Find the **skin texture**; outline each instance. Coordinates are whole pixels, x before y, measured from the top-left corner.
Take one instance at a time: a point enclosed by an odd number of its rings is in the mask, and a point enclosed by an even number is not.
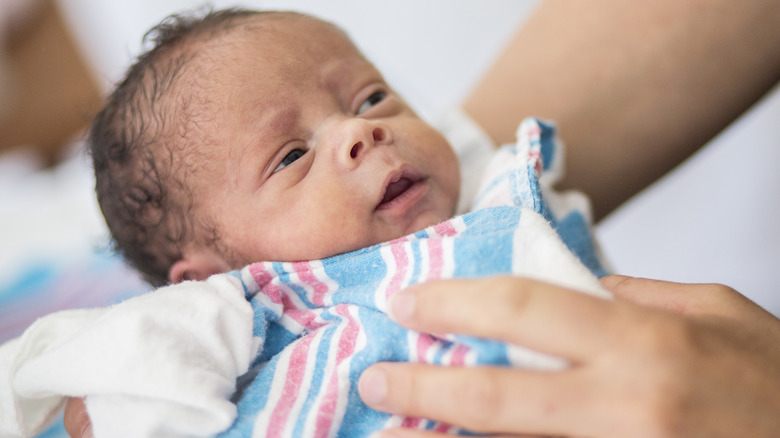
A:
[[[529,280],[509,277],[482,280],[446,281],[411,287],[390,300],[392,315],[402,325],[424,332],[469,334],[512,342],[569,359],[572,367],[560,372],[537,372],[503,368],[444,368],[415,364],[378,364],[366,370],[359,383],[362,398],[369,406],[393,413],[430,418],[481,431],[517,436],[522,432],[542,435],[604,437],[774,437],[780,425],[776,415],[780,402],[776,389],[780,386],[780,321],[736,292],[722,285],[691,285],[615,276],[603,278],[602,284],[618,297],[612,302]],[[394,430],[378,437],[412,437],[435,436],[414,431]]]
[[[400,237],[445,220],[454,214],[460,183],[456,155],[442,135],[420,119],[386,83],[380,74],[341,33],[329,24],[301,16],[284,16],[272,19],[252,19],[219,36],[202,43],[176,99],[203,103],[188,123],[195,150],[178,159],[190,162],[180,170],[193,195],[195,221],[215,230],[217,245],[194,244],[185,250],[183,258],[171,271],[171,281],[204,277],[227,268],[238,268],[256,261],[293,261],[323,258]],[[391,202],[381,202],[390,183],[407,178],[415,183]]]

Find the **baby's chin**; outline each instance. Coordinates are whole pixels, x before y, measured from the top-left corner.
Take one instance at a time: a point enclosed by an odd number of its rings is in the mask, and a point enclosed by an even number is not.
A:
[[[454,213],[450,215],[432,212],[428,212],[418,217],[408,225],[405,229],[398,232],[397,235],[394,235],[383,241],[390,241],[420,232],[429,228],[434,227],[447,221],[453,217]],[[435,232],[431,234],[439,234]]]
[[[353,242],[334,251],[329,254],[322,257],[318,257],[315,259],[323,259],[337,256],[371,247],[396,240],[416,233],[444,222],[452,217],[439,216],[435,217],[431,216],[423,220],[416,220],[407,229],[385,234],[381,237],[377,236]]]
[[[410,231],[405,234],[412,234],[440,224],[447,221],[452,218],[454,214],[445,215],[439,214],[430,214],[429,216],[425,216],[420,219],[418,223],[412,224],[414,225],[410,227]]]
[[[279,260],[264,260],[262,261],[292,262],[308,260],[317,260],[324,259],[341,255],[388,242],[411,235],[442,223],[455,216],[432,212],[427,212],[415,218],[405,229],[388,230],[380,235],[372,235],[354,236],[353,240],[340,240],[334,245],[325,245],[318,248],[308,247],[308,258],[287,258]]]

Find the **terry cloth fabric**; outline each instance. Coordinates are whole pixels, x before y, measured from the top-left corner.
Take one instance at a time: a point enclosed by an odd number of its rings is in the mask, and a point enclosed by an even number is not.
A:
[[[488,364],[546,369],[566,367],[564,361],[511,345],[461,336],[425,334],[407,330],[392,322],[385,313],[388,297],[409,285],[436,279],[511,274],[532,277],[606,297],[595,277],[604,272],[589,235],[585,215],[576,209],[577,197],[556,198],[556,209],[546,202],[543,174],[555,163],[554,127],[531,119],[520,125],[517,145],[500,150],[489,167],[489,175],[476,196],[474,211],[409,236],[324,260],[292,263],[266,262],[253,264],[235,272],[213,276],[204,282],[189,282],[170,286],[106,309],[62,312],[38,321],[22,337],[0,347],[0,376],[4,385],[0,397],[0,435],[34,434],[53,416],[65,396],[85,396],[96,437],[190,436],[325,437],[357,437],[393,425],[458,432],[446,425],[419,419],[392,416],[369,409],[357,396],[357,379],[366,367],[378,361],[408,361],[457,366]]]

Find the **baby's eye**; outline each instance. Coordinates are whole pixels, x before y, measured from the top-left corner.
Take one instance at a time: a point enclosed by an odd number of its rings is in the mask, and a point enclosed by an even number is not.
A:
[[[357,114],[360,114],[366,111],[370,108],[379,103],[386,98],[386,93],[383,91],[376,91],[369,96],[360,106],[357,111]]]
[[[281,170],[300,158],[306,153],[306,150],[298,148],[291,150],[288,154],[287,153],[282,160],[277,166],[272,173],[275,173]]]

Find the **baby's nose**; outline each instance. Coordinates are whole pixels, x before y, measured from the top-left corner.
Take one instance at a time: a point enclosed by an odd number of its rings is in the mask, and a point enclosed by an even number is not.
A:
[[[351,159],[357,159],[362,152],[368,147],[372,147],[378,144],[384,143],[388,136],[388,134],[385,128],[381,126],[376,126],[371,129],[370,135],[366,135],[365,138],[357,138],[350,148],[349,153]]]
[[[362,119],[354,119],[347,122],[346,129],[347,133],[337,153],[338,155],[337,159],[347,168],[351,168],[357,166],[370,149],[379,145],[388,144],[392,141],[392,135],[389,127],[379,122]]]

